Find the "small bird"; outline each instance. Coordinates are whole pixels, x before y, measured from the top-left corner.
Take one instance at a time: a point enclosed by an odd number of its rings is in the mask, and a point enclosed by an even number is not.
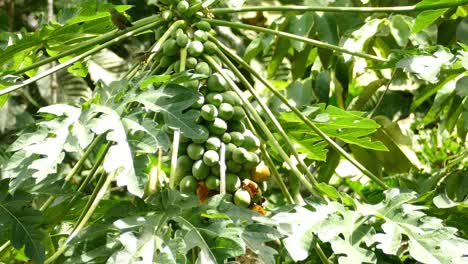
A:
[[[131,22],[126,18],[126,16],[118,12],[115,8],[111,8],[109,12],[110,12],[111,16],[112,23],[119,29],[122,30],[127,29],[125,28],[129,27],[133,26]]]

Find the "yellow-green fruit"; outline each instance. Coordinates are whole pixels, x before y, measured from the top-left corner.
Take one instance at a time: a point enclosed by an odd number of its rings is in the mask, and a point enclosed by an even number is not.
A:
[[[174,56],[178,53],[179,49],[179,45],[178,47],[176,40],[172,39],[169,39],[165,41],[163,45],[163,54],[167,56]]]
[[[179,11],[181,13],[185,13],[189,8],[189,3],[186,1],[183,0],[181,1],[177,4],[177,11]]]
[[[203,145],[194,143],[192,143],[188,145],[187,150],[187,155],[193,160],[198,160],[202,158],[204,152],[204,148]]]
[[[220,74],[216,73],[208,78],[207,85],[209,90],[212,91],[217,92],[221,92],[225,91],[225,87],[227,87],[227,85],[226,81]]]
[[[203,42],[207,41],[208,37],[207,33],[205,31],[201,30],[196,30],[193,35],[195,40],[197,40],[201,42]]]
[[[205,179],[205,183],[208,189],[213,190],[215,190],[219,188],[220,182],[219,178],[214,176],[209,176]]]
[[[219,156],[217,152],[213,150],[209,150],[205,152],[203,156],[203,161],[206,165],[211,167],[219,163]]]
[[[241,182],[238,176],[234,174],[226,174],[226,190],[229,192],[233,192],[240,188],[241,184]]]
[[[196,66],[198,62],[196,58],[192,57],[188,57],[190,58],[187,58],[186,63],[186,67],[189,69],[194,69]]]
[[[210,23],[209,23],[205,21],[201,21],[197,23],[196,22],[196,27],[201,30],[205,31],[209,31],[211,30],[211,26]]]
[[[221,141],[227,144],[228,143],[230,143],[232,139],[230,134],[228,133],[224,133],[222,136]]]
[[[209,124],[209,131],[214,134],[217,135],[222,135],[227,129],[227,124],[224,120],[219,118],[215,118],[213,122]]]
[[[236,162],[240,164],[243,164],[248,161],[250,154],[248,151],[241,147],[239,147],[233,151],[232,159]]]
[[[196,65],[195,70],[195,72],[199,74],[208,75],[209,75],[213,72],[212,71],[209,65],[205,62],[200,62]]]
[[[221,140],[217,137],[211,137],[206,141],[205,146],[207,150],[211,150],[218,151],[220,148],[221,144]]]
[[[199,41],[192,41],[189,45],[187,50],[190,55],[194,57],[197,57],[203,53],[204,49],[204,48],[203,44]]]
[[[235,144],[237,146],[242,146],[242,145],[244,141],[244,135],[242,133],[234,131],[235,132],[230,132],[231,140],[231,142]]]
[[[206,120],[209,121],[214,121],[215,119],[218,115],[218,111],[216,107],[214,105],[210,104],[206,104],[202,106],[201,111],[201,117]]]
[[[185,155],[181,155],[183,156],[179,156],[177,160],[177,170],[183,171],[184,172],[188,172],[191,170],[193,163],[193,161],[189,156]]]
[[[220,106],[223,101],[223,96],[221,94],[217,93],[208,93],[206,96],[206,100],[207,102],[216,106]]]
[[[232,119],[238,121],[239,121],[245,118],[246,117],[246,113],[245,112],[241,106],[234,106],[234,113]]]
[[[256,182],[258,183],[263,182],[269,178],[270,176],[270,170],[263,162],[258,165],[251,171],[251,179]]]
[[[222,102],[218,108],[219,112],[219,117],[225,120],[229,120],[233,117],[234,113],[234,109],[233,108],[230,104],[226,103]]]
[[[182,47],[186,47],[189,41],[189,39],[186,34],[182,33],[178,33],[180,34],[177,34],[176,38],[176,42],[178,46],[184,48]]]
[[[260,142],[258,138],[252,134],[248,133],[244,133],[244,138],[242,146],[246,149],[250,151],[253,151],[259,148],[260,144]]]
[[[202,107],[205,101],[205,97],[203,95],[199,95],[197,100],[192,106],[192,108],[197,108],[197,109]]]
[[[237,206],[245,208],[249,207],[251,202],[251,198],[249,192],[243,189],[240,189],[236,191],[234,195],[234,202]]]
[[[214,44],[214,43],[210,41],[207,41],[203,43],[204,47],[204,52],[209,55],[212,55],[216,53],[216,48],[217,50],[216,44]]]
[[[190,176],[186,176],[180,181],[179,186],[179,190],[183,193],[190,194],[194,194],[196,190],[197,186],[197,181],[194,177]]]
[[[210,172],[210,168],[202,161],[204,160],[197,160],[193,165],[192,170],[192,174],[196,179],[201,180],[207,177],[209,177],[208,176]]]

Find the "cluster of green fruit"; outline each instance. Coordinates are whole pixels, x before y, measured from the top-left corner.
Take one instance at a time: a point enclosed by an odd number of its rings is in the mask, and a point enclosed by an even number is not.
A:
[[[209,137],[201,140],[190,140],[186,138],[182,139],[183,144],[178,161],[177,167],[179,176],[183,177],[180,182],[180,190],[185,193],[196,193],[205,187],[208,191],[218,192],[220,185],[220,178],[221,166],[220,153],[221,145],[225,144],[226,188],[227,192],[235,193],[234,201],[237,205],[246,207],[250,205],[252,197],[243,187],[242,180],[251,178],[251,173],[255,173],[256,167],[260,164],[259,151],[260,140],[243,124],[246,115],[241,105],[241,101],[235,92],[225,90],[227,86],[224,79],[219,74],[212,74],[199,89],[202,94],[192,108],[200,110],[200,116],[198,123],[204,127]]]
[[[189,194],[197,194],[202,201],[212,194],[220,193],[221,171],[225,167],[225,191],[233,194],[233,201],[237,206],[247,207],[261,204],[262,188],[266,188],[266,184],[260,186],[256,183],[265,182],[259,176],[255,179],[259,167],[262,175],[269,174],[268,168],[261,163],[259,156],[260,141],[245,125],[246,114],[242,106],[242,102],[235,92],[226,90],[228,86],[225,79],[218,73],[214,73],[209,64],[203,61],[203,54],[209,55],[222,65],[216,55],[216,45],[208,40],[210,34],[214,34],[210,24],[204,20],[192,24],[192,27],[180,28],[172,32],[171,36],[162,44],[162,51],[159,56],[159,70],[166,73],[188,71],[208,78],[191,80],[182,84],[186,87],[194,89],[200,92],[198,100],[191,107],[201,113],[197,122],[205,129],[208,137],[198,140],[194,140],[181,136],[176,171],[180,191]],[[170,5],[173,14],[181,18],[187,17],[187,13],[197,0],[192,2],[164,0]],[[225,158],[221,160],[221,154],[222,144],[224,148]],[[160,31],[161,36],[165,33]]]

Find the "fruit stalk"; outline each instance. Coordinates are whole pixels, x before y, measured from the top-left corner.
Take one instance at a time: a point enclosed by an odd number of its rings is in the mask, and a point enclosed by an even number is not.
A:
[[[259,125],[268,138],[268,140],[272,143],[279,153],[282,158],[288,165],[294,174],[308,190],[312,193],[316,193],[316,191],[312,184],[305,178],[293,164],[288,155],[284,151],[276,139],[258,114],[253,107],[242,95],[241,91],[233,81],[210,56],[204,55],[205,60],[219,73],[220,73],[230,86],[238,95],[241,99],[244,105],[257,124]]]
[[[151,51],[151,55],[149,56],[145,65],[143,68],[143,71],[147,68],[148,64],[161,49],[164,42],[170,37],[172,33],[180,27],[185,26],[186,22],[182,20],[177,20],[179,21],[174,22],[156,43]]]
[[[171,164],[170,175],[169,186],[171,189],[175,189],[177,182],[176,176],[177,162],[178,153],[180,141],[180,128],[179,130],[178,128],[174,130],[173,144],[172,149]]]
[[[231,51],[225,46],[217,40],[214,40],[216,44],[220,47],[222,51],[229,55],[229,56],[243,67],[248,70],[251,74],[259,80],[276,96],[287,106],[308,126],[316,133],[333,148],[354,165],[362,172],[377,184],[384,189],[388,189],[388,186],[378,177],[368,170],[343,149],[334,141],[324,133],[311,121],[305,116],[294,106],[279,92],[275,88],[271,83],[264,78],[257,72],[247,63],[241,58],[236,54]]]
[[[293,144],[289,138],[281,125],[269,108],[260,96],[248,81],[242,74],[226,56],[219,49],[215,49],[218,55],[233,73],[237,76],[244,86],[250,92],[266,114],[288,146],[290,151],[294,156],[302,169],[302,172],[306,174],[309,180],[314,186],[317,182],[304,162],[300,157]]]
[[[101,177],[98,184],[101,183],[100,187],[97,186],[90,199],[91,202],[88,210],[83,211],[84,215],[79,219],[76,226],[65,242],[63,243],[55,253],[44,262],[46,264],[50,263],[54,261],[61,255],[62,255],[67,248],[71,240],[73,240],[86,224],[94,212],[107,191],[110,185],[116,174],[116,171],[107,176],[104,173]]]

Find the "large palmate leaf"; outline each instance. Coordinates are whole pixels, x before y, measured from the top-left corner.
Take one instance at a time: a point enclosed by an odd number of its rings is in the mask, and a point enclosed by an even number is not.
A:
[[[197,100],[199,94],[192,89],[186,88],[182,86],[173,84],[168,84],[154,91],[147,91],[131,99],[133,101],[143,104],[146,109],[158,113],[163,113],[165,123],[168,127],[181,129],[180,130],[182,134],[189,138],[196,139],[200,139],[207,138],[207,132],[202,127],[194,122],[200,114],[196,111],[192,110],[184,111],[188,108]]]
[[[166,223],[161,221],[163,215],[158,214],[144,217],[131,217],[119,220],[114,223],[115,226],[123,231],[117,239],[119,240],[123,247],[117,251],[108,259],[107,263],[156,263],[166,263],[171,264],[176,263],[176,255],[177,249],[172,250],[166,242],[161,238],[157,232],[158,226]],[[139,232],[131,231],[126,231],[136,227],[141,228]]]
[[[278,253],[275,249],[265,244],[265,243],[277,240],[284,236],[274,228],[270,226],[259,224],[252,224],[247,226],[246,226],[242,232],[242,236],[241,237],[245,242],[248,248],[260,259],[266,264],[275,264],[275,257]]]
[[[315,210],[296,206],[293,211],[280,212],[271,218],[278,223],[278,230],[286,236],[283,240],[285,247],[292,258],[296,261],[304,260],[309,256],[314,234],[323,242],[329,242],[340,263],[373,263],[377,261],[374,246],[389,255],[396,255],[401,258],[408,253],[416,260],[422,263],[463,263],[467,261],[468,256],[466,256],[468,241],[455,236],[457,229],[443,225],[441,220],[428,216],[420,211],[426,207],[416,206],[409,203],[418,196],[414,193],[403,193],[397,189],[393,189],[386,192],[385,200],[375,205],[361,203],[356,200],[350,203],[356,204],[356,210],[349,209],[336,202],[331,202],[326,204],[311,202]],[[349,200],[344,194],[340,194],[341,198]],[[381,225],[381,230],[376,226]]]
[[[468,251],[468,241],[462,239],[455,236],[457,230],[451,227],[447,227],[443,225],[441,220],[427,215],[421,211],[426,207],[408,204],[408,202],[418,197],[415,192],[403,193],[396,189],[393,189],[386,192],[386,199],[382,202],[376,205],[366,205],[358,203],[358,210],[364,215],[370,215],[383,220],[382,227],[383,232],[375,235],[374,240],[378,242],[377,247],[387,254],[397,255],[399,250],[401,250],[403,243],[408,243],[409,251],[410,255],[416,260],[423,263],[462,263],[468,261],[466,254]]]
[[[102,134],[106,133],[106,139],[114,144],[110,147],[103,164],[104,170],[109,173],[116,171],[117,173],[116,178],[118,186],[127,186],[129,192],[137,196],[142,196],[144,192],[144,179],[136,176],[131,149],[127,139],[127,132],[118,113],[110,108],[103,106],[94,105],[91,112],[102,114],[97,118],[92,121],[91,129],[97,134]]]
[[[347,210],[343,205],[336,203],[331,203],[328,206],[336,209],[337,214],[331,215],[323,224],[319,226],[317,234],[320,240],[326,242],[330,242],[332,248],[335,253],[345,255],[338,257],[338,263],[376,263],[376,258],[375,253],[368,248],[372,243],[372,235],[374,232],[373,227],[364,223],[362,215],[358,212]]]
[[[338,263],[375,263],[376,257],[368,247],[371,243],[371,235],[373,230],[371,226],[365,224],[358,212],[348,210],[339,203],[332,202],[326,205],[320,204],[314,204],[315,211],[311,211],[302,207],[296,207],[294,212],[286,212],[275,215],[273,219],[277,221],[279,225],[279,230],[287,236],[283,242],[291,257],[296,261],[304,260],[308,257],[313,240],[314,234],[323,242],[329,242],[334,251],[338,256]]]
[[[333,208],[321,205],[323,206],[316,206],[316,211],[311,211],[299,206],[295,207],[293,212],[286,212],[278,213],[271,218],[278,223],[278,230],[287,237],[283,239],[284,245],[291,257],[295,261],[301,261],[306,259],[309,255],[309,253],[313,239],[313,234],[324,221],[334,212]]]
[[[13,191],[25,181],[30,179],[32,175],[36,182],[41,182],[49,175],[57,173],[57,167],[63,160],[67,152],[79,152],[88,146],[95,134],[106,134],[107,140],[114,142],[104,160],[104,168],[107,172],[118,171],[116,180],[119,186],[126,186],[131,193],[138,196],[143,195],[143,186],[146,178],[135,172],[132,148],[136,151],[147,153],[156,153],[158,146],[167,149],[169,145],[168,137],[156,128],[157,124],[149,119],[132,117],[123,118],[127,103],[136,102],[142,103],[147,109],[164,115],[168,126],[179,127],[184,135],[195,138],[202,138],[206,137],[207,132],[194,122],[198,115],[195,111],[183,112],[195,102],[198,93],[184,87],[176,85],[168,85],[156,90],[151,89],[139,95],[132,91],[128,91],[127,95],[122,97],[128,86],[125,81],[111,83],[108,87],[100,89],[98,98],[103,105],[94,104],[95,100],[91,101],[86,107],[85,112],[78,108],[66,105],[52,105],[38,110],[47,119],[39,123],[37,130],[22,134],[9,150],[15,152],[2,169],[4,177],[12,178],[11,185]],[[128,141],[129,136],[133,140],[131,145]]]
[[[41,213],[31,207],[33,197],[29,194],[20,190],[13,195],[8,193],[8,180],[2,180],[0,183],[0,228],[2,232],[9,235],[8,239],[15,248],[19,250],[24,247],[27,256],[37,263],[42,263],[45,259],[45,249],[42,243],[44,236],[40,229],[43,218]],[[0,240],[1,243],[7,242]]]
[[[6,72],[18,70],[30,65],[40,58],[40,49],[46,47],[49,55],[54,55],[62,51],[69,49],[75,45],[83,44],[82,42],[93,38],[114,29],[109,17],[110,15],[108,11],[112,5],[107,4],[96,6],[97,2],[87,1],[78,5],[77,8],[66,9],[60,14],[59,19],[60,24],[56,22],[52,22],[48,25],[35,32],[22,32],[16,36],[12,35],[10,45],[3,50],[0,50],[0,72]],[[123,5],[115,8],[121,12],[131,7]],[[29,76],[34,75],[36,71],[28,71]]]
[[[66,105],[52,105],[40,109],[39,112],[46,117],[53,117],[49,120],[43,121],[37,124],[38,128],[36,131],[22,134],[15,143],[10,146],[9,151],[15,151],[9,162],[5,164],[4,171],[5,177],[13,179],[10,183],[12,190],[18,188],[20,184],[31,177],[38,182],[42,181],[50,174],[57,173],[57,166],[61,163],[65,156],[65,151],[73,151],[81,149],[80,146],[86,146],[89,142],[83,142],[72,140],[75,135],[72,125],[80,122],[81,109]]]
[[[331,137],[337,138],[347,143],[356,145],[364,148],[382,151],[388,150],[383,143],[376,141],[371,141],[369,136],[376,131],[379,126],[375,121],[362,117],[362,112],[350,111],[346,111],[330,105],[326,109],[324,104],[320,104],[316,106],[307,108],[303,113],[307,116],[326,134]],[[312,159],[321,160],[325,160],[326,154],[326,143],[296,116],[292,112],[280,113],[284,126],[298,146],[299,151],[305,153]]]

